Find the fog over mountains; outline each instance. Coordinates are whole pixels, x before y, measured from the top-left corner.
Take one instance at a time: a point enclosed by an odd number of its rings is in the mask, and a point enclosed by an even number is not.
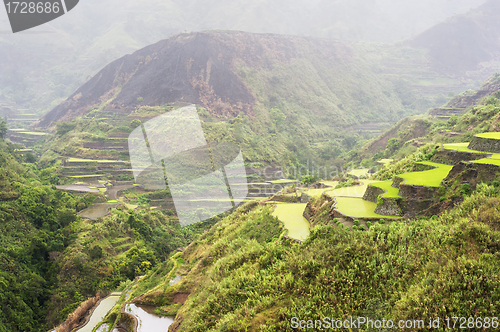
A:
[[[385,0],[368,1],[362,0],[339,0],[293,1],[273,0],[254,1],[174,0],[165,1],[159,0],[136,1],[126,0],[83,0],[74,10],[60,18],[49,23],[19,34],[11,34],[5,11],[0,10],[0,104],[17,104],[27,108],[34,108],[36,112],[46,112],[71,93],[109,62],[143,47],[180,32],[210,29],[226,29],[265,33],[274,33],[331,38],[358,41],[394,42],[409,38],[456,14],[461,14],[486,2],[486,0],[413,0],[409,1]]]

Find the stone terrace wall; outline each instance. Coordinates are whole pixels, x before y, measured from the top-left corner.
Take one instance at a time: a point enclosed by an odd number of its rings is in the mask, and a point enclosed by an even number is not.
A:
[[[482,138],[478,137],[474,137],[468,147],[469,149],[474,150],[486,152],[489,152],[500,153],[500,140],[494,139]]]
[[[442,149],[435,154],[431,160],[433,162],[445,164],[450,165],[455,165],[459,163],[464,160],[477,160],[485,158],[486,156],[485,154],[477,153],[464,152],[451,150]]]
[[[386,192],[382,189],[377,187],[372,186],[368,186],[363,197],[363,200],[369,201],[375,203],[379,202],[378,201],[378,198],[380,195],[385,193]]]

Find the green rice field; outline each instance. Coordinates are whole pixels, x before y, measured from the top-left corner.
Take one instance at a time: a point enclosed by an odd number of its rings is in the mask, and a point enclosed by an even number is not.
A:
[[[355,169],[348,172],[349,175],[352,175],[358,177],[367,176],[370,174],[368,173],[369,169],[367,168],[363,168],[365,169]]]
[[[473,150],[469,149],[468,147],[469,143],[455,143],[451,144],[444,144],[444,148],[448,150],[452,150],[457,151],[475,153],[489,155],[491,155],[487,158],[475,161],[470,162],[479,163],[492,164],[497,165],[497,163],[493,160],[500,160],[500,153],[495,153]]]
[[[490,139],[500,139],[500,132],[487,132],[489,133],[485,133],[476,135],[476,137]]]
[[[298,182],[295,180],[286,179],[283,179],[279,180],[267,181],[267,183],[275,184],[290,183]]]
[[[379,182],[381,181],[369,180],[361,180],[361,185],[336,189],[329,189],[325,190],[325,194],[331,197],[350,197],[361,198],[363,197],[368,185]]]
[[[471,161],[471,163],[486,164],[495,165],[500,166],[500,159],[488,158],[484,158],[479,160]]]
[[[278,204],[272,214],[282,221],[288,230],[288,237],[299,240],[305,240],[309,235],[309,222],[303,217],[303,213],[307,204]]]
[[[370,186],[376,187],[385,190],[386,192],[380,196],[387,198],[396,198],[400,197],[399,194],[399,189],[391,186],[392,185],[392,181],[382,181],[384,182],[379,182],[373,183],[368,186]]]
[[[71,163],[71,162],[86,163],[90,163],[94,162],[99,163],[124,163],[124,161],[120,160],[99,160],[87,159],[73,158],[69,158],[67,161]]]
[[[403,182],[406,185],[414,185],[430,187],[439,187],[442,181],[449,173],[453,167],[453,166],[441,164],[430,162],[421,162],[418,164],[434,166],[435,168],[431,170],[417,172],[405,173],[398,176],[402,178],[407,180]]]
[[[304,191],[304,193],[311,197],[316,198],[320,197],[324,192],[333,190],[338,183],[338,181],[323,181],[322,183],[325,185],[329,186],[328,188],[316,189],[311,188],[306,191]]]
[[[395,218],[392,216],[386,216],[380,215],[374,212],[378,204],[372,202],[366,201],[360,198],[352,197],[335,197],[336,201],[336,206],[338,211],[347,216],[354,218]]]

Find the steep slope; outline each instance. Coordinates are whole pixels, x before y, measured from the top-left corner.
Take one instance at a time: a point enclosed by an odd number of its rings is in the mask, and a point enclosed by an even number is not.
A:
[[[239,32],[206,32],[179,35],[147,47],[111,63],[78,90],[65,102],[61,104],[40,120],[38,126],[47,127],[57,121],[69,121],[106,102],[109,109],[129,113],[141,105],[156,106],[179,102],[200,104],[208,109],[210,113],[222,116],[235,116],[241,112],[250,116],[254,114],[255,102],[268,103],[272,99],[271,93],[278,89],[293,89],[277,95],[281,102],[293,102],[302,108],[307,108],[313,113],[321,113],[326,118],[332,115],[342,116],[343,124],[357,123],[360,117],[370,120],[365,111],[375,108],[370,116],[381,121],[401,106],[398,100],[388,98],[382,91],[385,84],[377,79],[357,56],[353,48],[341,42],[321,40],[309,40],[299,37],[251,34]],[[292,100],[299,93],[303,99]],[[341,108],[352,111],[341,113]]]
[[[499,273],[497,251],[500,234],[494,220],[477,218],[475,207],[481,209],[482,202],[487,202],[489,208],[498,202],[498,193],[487,193],[492,187],[485,186],[470,197],[461,206],[438,218],[370,225],[366,232],[336,225],[324,215],[325,209],[319,209],[317,216],[325,216],[325,220],[314,227],[308,239],[299,245],[286,240],[276,226],[269,209],[247,205],[219,223],[184,250],[176,259],[177,265],[170,264],[171,272],[160,269],[140,280],[130,299],[135,302],[153,304],[159,307],[159,312],[177,312],[176,320],[168,331],[294,331],[299,325],[306,326],[309,319],[312,325],[319,319],[324,329],[329,329],[336,320],[348,317],[368,317],[372,320],[392,320],[397,327],[399,320],[423,320],[427,323],[432,317],[465,316],[486,310],[497,313],[499,309],[495,301],[498,295]],[[181,281],[174,285],[167,283],[175,273],[182,275]],[[489,215],[498,217],[498,209],[492,209]],[[318,206],[329,206],[319,198]],[[447,290],[438,293],[435,288]]]

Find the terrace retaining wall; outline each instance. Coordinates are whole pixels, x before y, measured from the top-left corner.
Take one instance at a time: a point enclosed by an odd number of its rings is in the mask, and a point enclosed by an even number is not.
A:
[[[469,149],[474,150],[487,152],[500,153],[500,140],[496,139],[483,138],[479,137],[474,137],[468,147]]]
[[[464,160],[477,160],[485,158],[485,154],[460,151],[450,150],[443,149],[438,151],[431,160],[433,162],[445,164],[450,165],[456,165]]]
[[[423,186],[411,185],[400,184],[399,187],[400,188],[399,195],[408,200],[430,200],[434,198],[438,188],[432,187],[427,187]]]
[[[369,201],[374,203],[378,203],[378,197],[386,192],[382,189],[374,186],[370,186],[370,184],[367,188],[363,197],[363,200]]]
[[[381,197],[382,204],[378,205],[374,212],[381,215],[390,216],[402,216],[403,214],[400,205],[401,199],[397,198],[387,198]]]

